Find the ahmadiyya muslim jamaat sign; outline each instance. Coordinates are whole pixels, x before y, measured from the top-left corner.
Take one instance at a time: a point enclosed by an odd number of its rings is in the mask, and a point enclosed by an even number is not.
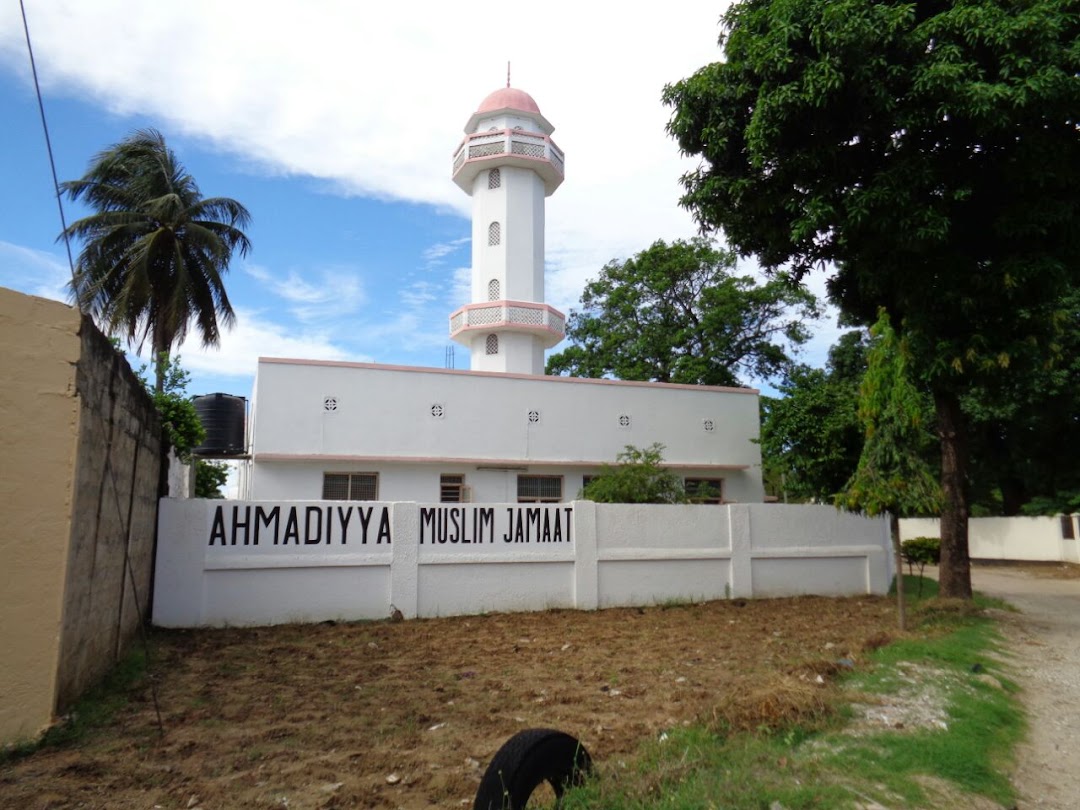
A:
[[[390,505],[353,503],[339,505],[315,504],[234,503],[216,506],[208,533],[208,546],[215,547],[291,546],[299,548],[389,546],[395,540]],[[448,546],[554,544],[572,543],[573,507],[561,505],[464,506],[419,506],[418,545]]]

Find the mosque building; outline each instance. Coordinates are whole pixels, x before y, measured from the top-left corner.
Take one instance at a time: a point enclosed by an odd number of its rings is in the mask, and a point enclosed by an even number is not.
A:
[[[565,338],[565,315],[545,302],[545,204],[565,179],[565,156],[551,137],[554,130],[530,95],[508,85],[488,95],[469,119],[453,161],[453,181],[472,198],[471,302],[449,315],[449,336],[469,349],[470,370],[263,357],[258,363],[249,423],[250,459],[241,476],[241,498],[256,500],[361,500],[433,502],[563,502],[575,499],[585,483],[628,446],[664,445],[664,463],[710,503],[763,501],[759,445],[759,392],[749,389],[544,376],[544,353]]]

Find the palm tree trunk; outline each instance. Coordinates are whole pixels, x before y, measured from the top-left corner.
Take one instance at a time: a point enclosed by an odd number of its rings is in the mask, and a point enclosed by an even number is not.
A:
[[[966,475],[967,449],[964,439],[964,421],[958,397],[950,391],[935,391],[934,396],[941,447],[941,484],[944,503],[940,522],[941,552],[939,578],[939,596],[972,599],[968,537],[968,504]]]

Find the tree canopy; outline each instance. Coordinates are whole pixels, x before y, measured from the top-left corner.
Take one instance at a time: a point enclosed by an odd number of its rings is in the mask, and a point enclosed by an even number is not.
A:
[[[546,372],[572,376],[728,386],[741,385],[740,377],[769,378],[787,365],[789,347],[803,342],[809,337],[803,322],[817,314],[815,297],[781,279],[758,285],[752,277],[734,275],[734,255],[704,238],[666,243],[662,239],[626,261],[610,261],[584,289],[581,310],[572,312],[567,325],[567,336],[574,344],[549,358]]]
[[[142,345],[148,338],[155,361],[156,390],[162,390],[165,370],[160,360],[185,339],[190,323],[194,323],[205,346],[220,343],[220,323],[229,326],[235,318],[222,278],[235,251],[245,256],[251,246],[243,230],[251,220],[248,212],[240,203],[226,197],[203,198],[193,177],[187,173],[160,133],[150,129],[136,132],[95,156],[83,178],[61,184],[71,200],[84,202],[95,212],[71,224],[60,237],[72,237],[83,242],[71,285],[74,298],[112,334],[122,333],[131,344]]]
[[[859,389],[866,367],[867,338],[862,330],[853,330],[844,334],[830,352],[826,369],[818,369],[802,364],[792,366],[778,385],[779,397],[762,396],[761,453],[767,488],[785,500],[827,502],[841,489],[856,467],[863,443],[863,432],[856,417]]]
[[[702,157],[699,167],[684,177],[685,203],[705,229],[721,228],[739,253],[755,255],[766,269],[787,268],[797,279],[816,269],[830,268],[829,292],[845,313],[868,325],[884,306],[910,351],[912,375],[934,397],[942,455],[942,594],[970,597],[967,545],[967,430],[959,399],[974,386],[1052,361],[1061,354],[1061,295],[1080,277],[1080,134],[1076,128],[1080,99],[1080,4],[1075,0],[932,0],[910,3],[851,0],[741,0],[723,17],[723,60],[664,90],[674,111],[668,127],[685,153]]]

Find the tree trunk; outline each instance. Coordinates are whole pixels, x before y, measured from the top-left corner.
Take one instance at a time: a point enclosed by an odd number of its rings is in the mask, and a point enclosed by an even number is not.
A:
[[[905,588],[898,513],[890,511],[889,515],[890,529],[894,552],[898,616],[899,631],[906,631],[906,615]]]
[[[964,434],[964,423],[958,396],[951,392],[938,390],[934,395],[941,449],[941,480],[943,503],[940,525],[941,552],[939,578],[939,596],[967,599],[972,597],[968,540],[968,499],[966,474],[967,450]]]

